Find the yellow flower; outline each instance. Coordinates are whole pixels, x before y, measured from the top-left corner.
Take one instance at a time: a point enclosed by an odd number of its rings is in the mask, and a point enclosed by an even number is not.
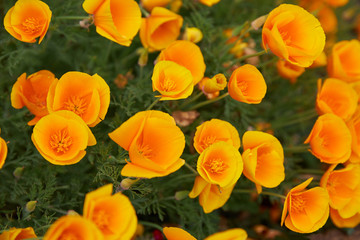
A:
[[[233,228],[235,229],[231,229],[213,234],[205,238],[204,240],[246,240],[248,236],[245,230],[244,230],[240,228]]]
[[[193,236],[184,230],[180,228],[174,227],[164,227],[163,230],[163,232],[165,236],[168,240],[197,240]]]
[[[0,169],[2,168],[5,162],[7,155],[8,149],[6,141],[2,138],[0,136]],[[1,128],[0,131],[1,133]]]
[[[140,2],[143,7],[148,11],[151,12],[154,7],[165,7],[172,1],[170,0],[141,0]]]
[[[200,0],[200,4],[201,3],[205,5],[210,7],[213,6],[213,5],[218,3],[219,2],[221,1],[219,0]]]
[[[216,74],[214,77],[210,78],[205,78],[202,80],[206,79],[205,81],[201,81],[202,83],[202,91],[206,93],[215,93],[224,89],[226,88],[227,82],[226,78],[223,74],[219,73],[220,74]]]
[[[183,36],[183,40],[192,41],[190,42],[196,43],[200,42],[202,40],[203,36],[203,35],[200,29],[195,27],[186,27]]]
[[[11,228],[8,230],[3,231],[0,235],[0,240],[20,240],[32,238],[37,238],[37,237],[33,229],[34,228],[28,227],[26,228]]]

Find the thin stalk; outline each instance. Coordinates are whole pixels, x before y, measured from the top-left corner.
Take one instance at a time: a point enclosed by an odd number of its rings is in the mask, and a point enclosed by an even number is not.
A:
[[[149,12],[147,12],[140,4],[139,6],[141,11],[144,16],[147,17],[150,15]]]
[[[185,167],[186,167],[190,170],[197,175],[198,175],[198,172],[192,167],[187,163],[185,161],[185,165],[184,163]]]
[[[277,123],[276,122],[272,124],[272,128],[275,129],[283,127],[288,126],[312,119],[318,115],[315,111],[313,113],[309,113],[309,114],[302,117],[299,117],[295,119],[281,122]]]
[[[241,62],[249,58],[257,56],[260,56],[267,53],[267,51],[265,50],[252,54],[248,55],[246,55],[236,60],[237,62]]]
[[[196,109],[212,103],[222,99],[228,96],[229,94],[230,93],[226,93],[216,98],[205,101],[195,105],[194,106],[190,108],[190,110],[194,110]]]
[[[303,174],[310,174],[323,175],[324,173],[324,171],[319,169],[299,169],[294,171],[298,172],[296,173]]]
[[[161,231],[163,231],[163,229],[160,225],[150,222],[143,221],[139,221],[140,224],[147,226],[152,227]]]
[[[157,98],[151,105],[147,107],[146,111],[149,110],[150,110],[159,102],[160,98]]]
[[[286,196],[279,194],[271,192],[266,191],[262,191],[260,194],[264,195],[273,196],[283,199],[286,199]],[[257,193],[257,191],[252,189],[236,189],[232,192],[237,193]]]
[[[191,103],[195,101],[204,94],[203,93],[201,90],[200,92],[193,97],[189,99],[179,106],[180,110],[181,109],[185,107]]]

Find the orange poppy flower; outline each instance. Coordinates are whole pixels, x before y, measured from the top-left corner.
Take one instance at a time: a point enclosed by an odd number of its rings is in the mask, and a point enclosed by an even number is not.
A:
[[[210,121],[206,121],[196,128],[194,139],[194,146],[197,152],[201,154],[206,148],[213,144],[217,142],[222,141],[234,146],[237,150],[241,146],[240,139],[238,132],[235,127],[230,124],[229,122],[218,119],[211,119]]]
[[[325,2],[326,3],[331,6],[334,7],[338,7],[343,6],[347,4],[349,0],[324,0]]]
[[[119,192],[113,195],[112,196],[113,188],[113,184],[108,184],[93,191],[86,194],[84,203],[83,212],[84,219],[85,218],[92,221],[100,230],[104,236],[104,240],[119,239],[130,239],[135,233],[137,226],[137,217],[134,208],[129,200],[126,196]]]
[[[143,7],[148,11],[151,12],[154,7],[165,7],[173,0],[141,0],[140,2]]]
[[[221,1],[219,0],[200,0],[200,4],[201,3],[205,5],[210,7],[213,6],[213,5],[218,3],[219,2]]]
[[[319,56],[319,57],[315,59],[313,63],[309,68],[315,68],[325,66],[327,65],[327,57],[325,53],[326,52],[322,52]]]
[[[207,77],[205,77],[197,84],[199,91],[200,89],[207,98],[208,99],[213,99],[219,96],[220,95],[220,91],[216,91],[212,93],[208,93],[204,91],[204,87],[207,82],[210,81],[211,81],[211,79]]]
[[[185,144],[185,138],[179,127],[176,126],[175,121],[170,115],[159,111],[150,110],[148,111],[139,112],[126,121],[119,127],[109,134],[109,137],[120,146],[129,152],[130,161],[124,167],[121,172],[122,176],[149,178],[165,176],[179,169],[185,162],[181,157]]]
[[[158,58],[159,61],[163,61],[165,60],[174,62],[188,69],[191,73],[193,77],[193,82],[195,86],[203,77],[206,67],[203,56],[199,47],[195,44],[189,41],[181,40],[177,40],[168,46],[166,49],[162,50]]]
[[[0,235],[0,240],[21,240],[26,239],[37,238],[37,237],[32,227],[28,227],[26,228],[11,228],[8,230],[3,231]]]
[[[96,144],[96,140],[88,127],[79,116],[70,111],[64,110],[60,110],[52,113],[42,118],[35,126],[31,138],[35,146],[41,155],[47,160],[53,164],[58,165],[65,165],[74,164],[80,161],[86,154],[85,148]]]
[[[35,125],[41,118],[49,113],[47,109],[47,95],[50,87],[53,83],[59,81],[55,77],[55,75],[49,71],[45,70],[42,70],[26,77],[26,73],[23,73],[17,80],[13,86],[11,93],[11,104],[14,108],[19,109],[25,106],[28,108],[31,113],[35,115],[34,119],[28,122],[28,125]]]
[[[267,86],[262,74],[255,66],[248,64],[239,67],[233,71],[228,84],[228,91],[231,97],[237,101],[244,102],[250,104],[256,104],[260,103],[265,96],[267,90]]]
[[[334,225],[339,228],[355,228],[359,223],[360,225],[360,213],[357,213],[353,216],[349,218],[342,218],[337,210],[330,207],[330,217]]]
[[[9,9],[5,16],[4,21],[4,27],[12,36],[21,41],[31,43],[36,42],[36,38],[39,38],[39,44],[41,43],[48,29],[51,19],[52,13],[47,4],[39,0],[18,0],[13,7]]]
[[[284,204],[281,220],[281,225],[285,224],[286,227],[295,232],[302,233],[310,233],[316,231],[323,226],[326,222],[329,216],[329,196],[327,192],[324,188],[320,187],[315,187],[308,190],[305,190],[312,180],[312,177],[304,182],[297,186],[291,189],[287,195]]]
[[[213,234],[205,238],[204,240],[246,240],[248,236],[245,230],[244,230],[240,228],[233,228],[235,229],[231,229]]]
[[[184,230],[180,228],[174,227],[164,227],[163,230],[163,232],[165,236],[168,240],[197,240],[193,236]]]
[[[309,143],[311,148],[310,152],[315,156],[321,160],[319,161],[331,164],[338,163],[343,163],[348,160],[351,154],[351,150],[352,138],[350,131],[343,120],[339,117],[331,113],[327,113],[319,117],[315,123],[312,130],[310,134],[304,143]]]
[[[203,39],[203,35],[202,31],[198,28],[194,27],[186,27],[183,36],[182,40],[190,41],[194,43],[198,43],[199,42]]]
[[[264,24],[262,32],[262,40],[264,48],[269,47],[272,52],[277,56],[290,62],[295,65],[303,67],[309,67],[318,56],[320,55],[324,48],[325,44],[325,35],[320,23],[314,16],[299,6],[288,4],[282,4],[270,12]]]
[[[355,163],[360,163],[360,112],[358,111],[357,111],[350,120],[346,123],[349,129],[352,136],[352,142],[351,146],[352,150],[351,156],[349,160],[350,162]]]
[[[105,240],[101,232],[94,223],[87,219],[77,215],[67,215],[61,217],[54,222],[47,231],[44,236],[42,240],[49,240],[72,239],[76,239],[97,240]]]
[[[183,22],[183,18],[179,15],[165,8],[160,7],[156,7],[152,9],[150,16],[142,19],[140,30],[140,38],[142,45],[150,51],[158,51],[163,49],[167,47],[178,38]]]
[[[161,95],[155,97],[161,97],[160,100],[173,100],[182,99],[186,98],[192,94],[194,88],[192,75],[190,71],[184,67],[174,62],[170,61],[159,61],[155,66],[153,71],[152,80],[153,91],[158,91]]]
[[[0,169],[2,168],[5,162],[7,155],[8,149],[6,141],[2,138],[0,136]],[[1,133],[1,128],[0,131]]]
[[[50,87],[47,99],[47,105],[49,112],[52,112],[60,110],[68,110],[74,112],[82,118],[86,124],[92,127],[96,126],[101,121],[105,118],[110,102],[110,89],[105,80],[95,73],[93,76],[80,72],[69,72],[66,73]]]
[[[294,84],[297,80],[297,78],[305,72],[305,68],[293,64],[287,61],[280,59],[279,59],[276,64],[277,70],[280,76],[286,79],[290,80],[290,82]]]
[[[205,78],[200,82],[202,82],[202,91],[206,93],[215,93],[225,89],[225,88],[227,84],[227,80],[225,76],[223,74],[219,73],[220,74],[217,74],[211,78]],[[205,82],[204,80],[205,79]]]
[[[242,140],[243,142],[243,147],[244,151],[242,155],[244,164],[244,174],[247,178],[255,183],[258,193],[261,193],[262,189],[262,186],[269,188],[273,188],[278,186],[285,178],[284,167],[284,155],[282,146],[276,138],[270,134],[258,131],[248,131],[244,133]]]
[[[141,22],[141,12],[138,3],[133,0],[123,0],[119,1],[115,0],[85,0],[83,3],[83,8],[88,14],[93,14],[94,24],[95,24],[97,33],[104,37],[109,39],[121,45],[130,46],[132,40],[139,30]]]

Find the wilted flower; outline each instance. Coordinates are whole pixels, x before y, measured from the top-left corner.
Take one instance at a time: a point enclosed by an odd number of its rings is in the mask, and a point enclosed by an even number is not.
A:
[[[221,1],[219,0],[200,0],[200,4],[201,3],[205,5],[210,7],[213,6],[213,5],[218,3],[219,2]]]
[[[28,227],[26,228],[11,228],[8,230],[3,231],[0,235],[0,240],[20,240],[32,238],[37,238],[37,237],[32,227]]]
[[[203,37],[203,35],[200,29],[195,27],[186,27],[183,36],[183,40],[185,40],[190,41],[194,43],[197,43],[201,41]]]
[[[164,227],[163,230],[163,232],[165,236],[168,240],[197,240],[193,236],[184,230],[180,228],[174,227]]]
[[[277,70],[280,76],[286,79],[290,80],[291,83],[295,83],[297,80],[297,78],[305,72],[305,68],[293,64],[285,60],[279,59],[276,64]]]

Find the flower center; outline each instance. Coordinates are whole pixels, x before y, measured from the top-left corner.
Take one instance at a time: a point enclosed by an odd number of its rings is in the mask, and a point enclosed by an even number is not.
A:
[[[72,143],[72,138],[73,137],[69,136],[67,128],[63,128],[65,129],[60,130],[55,133],[51,135],[50,144],[51,148],[57,152],[55,153],[59,153],[62,154],[67,152]]]
[[[108,225],[109,225],[109,218],[108,214],[104,211],[103,210],[99,210],[94,213],[93,221],[98,228],[102,231],[106,230]]]
[[[306,202],[303,198],[303,197],[299,195],[300,196],[292,196],[291,199],[291,205],[292,211],[297,212],[295,213],[303,212],[305,207]]]
[[[79,238],[74,234],[70,232],[64,231],[59,238],[59,240],[78,240]]]
[[[281,34],[281,36],[283,40],[286,45],[290,45],[291,41],[291,37],[287,31],[282,31]]]
[[[29,34],[32,34],[40,32],[42,28],[42,26],[39,20],[33,17],[28,17],[23,23],[22,21],[22,26],[24,31]]]
[[[248,94],[248,83],[242,80],[238,80],[237,83],[238,87],[244,96],[247,96]]]
[[[204,138],[203,139],[201,143],[202,148],[205,149],[209,146],[213,144],[218,139],[214,136],[208,136]]]
[[[71,96],[65,104],[65,108],[73,112],[81,117],[85,112],[86,110],[86,105],[87,105],[84,99],[77,96]]]
[[[148,158],[148,159],[152,157],[153,156],[153,152],[151,148],[147,145],[139,145],[138,148],[139,154],[146,158]]]
[[[176,87],[176,83],[171,79],[167,77],[166,77],[161,81],[160,85],[163,91],[169,92],[170,91],[174,90]]]
[[[34,94],[32,95],[31,95],[29,100],[36,105],[37,108],[42,109],[46,108],[46,96],[43,94]]]
[[[228,167],[222,160],[223,159],[212,159],[205,163],[205,165],[206,167],[209,172],[214,173],[220,174],[224,172]]]

